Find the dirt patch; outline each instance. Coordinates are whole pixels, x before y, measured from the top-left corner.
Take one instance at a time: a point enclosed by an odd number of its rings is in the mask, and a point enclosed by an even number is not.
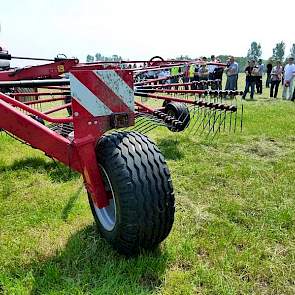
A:
[[[243,145],[235,146],[235,148],[243,153],[262,159],[269,160],[275,160],[286,155],[289,151],[289,149],[284,143],[274,140],[276,139],[270,138],[260,138],[250,142],[247,144]]]
[[[155,274],[151,273],[146,273],[141,276],[139,280],[140,285],[148,289],[152,289],[160,287],[162,283],[161,279]]]

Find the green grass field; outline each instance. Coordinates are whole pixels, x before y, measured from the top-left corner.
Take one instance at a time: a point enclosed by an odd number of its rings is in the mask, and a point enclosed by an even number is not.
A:
[[[142,255],[128,260],[114,252],[97,233],[87,201],[86,193],[79,175],[71,172],[64,166],[53,162],[40,152],[24,145],[4,135],[0,136],[0,294],[222,294],[295,294],[295,112],[295,104],[287,101],[268,99],[268,90],[264,89],[264,94],[253,101],[245,101],[244,128],[242,133],[221,134],[212,144],[208,144],[202,137],[171,133],[166,129],[157,129],[150,134],[165,155],[171,170],[176,197],[176,218],[172,232],[156,252]],[[244,82],[240,77],[241,89]]]

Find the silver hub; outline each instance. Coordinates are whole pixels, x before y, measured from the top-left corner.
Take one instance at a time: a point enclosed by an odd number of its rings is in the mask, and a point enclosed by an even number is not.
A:
[[[105,188],[106,192],[109,197],[109,205],[103,208],[99,208],[94,204],[95,211],[98,219],[103,227],[106,231],[111,231],[114,229],[116,222],[116,204],[113,189],[109,178],[104,168],[100,165],[99,165],[101,169],[101,172],[105,186]]]

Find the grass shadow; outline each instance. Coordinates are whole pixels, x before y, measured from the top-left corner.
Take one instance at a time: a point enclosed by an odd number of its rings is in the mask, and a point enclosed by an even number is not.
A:
[[[64,221],[66,221],[68,218],[69,214],[74,206],[75,203],[79,197],[83,189],[84,185],[82,184],[75,193],[71,196],[70,197],[66,205],[62,211],[62,215],[61,216]]]
[[[184,157],[183,153],[179,150],[178,145],[179,145],[179,141],[174,139],[167,139],[164,138],[157,140],[157,145],[167,160],[178,160]]]
[[[113,251],[106,241],[99,236],[95,225],[90,225],[82,230],[77,232],[70,237],[65,247],[54,256],[34,262],[21,270],[32,273],[34,280],[31,294],[79,294],[121,294],[137,294],[148,293],[162,286],[167,265],[167,254],[159,249],[152,253],[143,254],[136,258],[127,259]]]
[[[0,172],[4,172],[20,170],[34,170],[31,172],[45,173],[49,175],[50,179],[54,182],[63,182],[68,181],[79,178],[80,174],[71,170],[66,166],[59,162],[51,161],[46,160],[40,157],[27,157],[27,158],[19,160],[14,161],[11,165],[0,165]]]

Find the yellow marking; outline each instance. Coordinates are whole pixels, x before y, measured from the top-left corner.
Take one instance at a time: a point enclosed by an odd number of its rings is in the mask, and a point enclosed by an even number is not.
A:
[[[57,68],[58,73],[64,73],[65,72],[64,65],[58,65]]]

